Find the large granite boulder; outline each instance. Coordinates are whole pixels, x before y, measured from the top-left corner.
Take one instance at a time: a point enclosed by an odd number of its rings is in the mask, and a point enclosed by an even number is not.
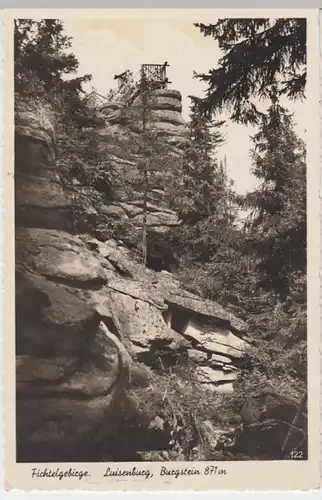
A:
[[[79,238],[62,231],[37,228],[22,228],[16,230],[16,236],[17,258],[27,266],[33,269],[50,280],[81,287],[87,287],[91,285],[104,284],[106,280],[103,267],[99,261]]]
[[[92,445],[103,422],[110,421],[104,432],[104,438],[117,432],[118,422],[116,405],[120,369],[117,350],[99,331],[100,316],[92,306],[76,296],[74,290],[52,282],[35,273],[24,272],[17,277],[16,328],[16,383],[17,399],[16,404],[17,426],[17,461],[60,461],[73,460],[90,455]],[[37,298],[26,307],[29,295]]]
[[[124,366],[115,335],[102,333],[100,326],[102,317],[91,302],[83,296],[86,289],[102,289],[108,279],[106,273],[113,266],[100,261],[86,243],[69,232],[73,230],[73,216],[70,204],[64,192],[56,166],[54,120],[50,106],[39,101],[16,101],[16,256],[16,406],[17,460],[34,462],[90,460],[100,458],[99,443],[103,440],[107,450],[109,441],[118,431],[120,424],[120,396],[123,390],[123,373],[130,369]]]
[[[72,229],[73,221],[71,206],[64,192],[58,175],[55,158],[55,143],[54,116],[50,106],[35,100],[17,100],[15,104],[15,206],[16,226],[29,227],[39,227],[68,230]]]
[[[206,385],[214,390],[232,392],[234,381],[238,378],[240,362],[244,357],[248,345],[246,337],[246,324],[222,308],[218,303],[204,299],[183,289],[180,283],[171,273],[151,271],[135,261],[134,254],[113,242],[101,242],[92,237],[83,237],[90,247],[114,267],[109,272],[105,270],[105,274],[108,278],[103,292],[91,292],[91,301],[96,304],[97,311],[112,319],[118,330],[124,343],[135,359],[144,360],[148,363],[153,362],[158,355],[167,364],[166,358],[176,350],[178,356],[172,358],[176,363],[179,355],[182,362],[186,361],[195,367],[195,377],[202,385]]]

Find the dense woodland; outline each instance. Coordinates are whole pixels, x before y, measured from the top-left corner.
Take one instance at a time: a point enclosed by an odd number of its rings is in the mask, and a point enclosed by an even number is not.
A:
[[[154,241],[147,236],[145,262],[152,266],[149,254],[157,244],[159,253],[164,252],[164,268],[179,275],[188,289],[216,301],[247,322],[251,346],[247,362],[231,405],[260,388],[268,385],[277,391],[300,401],[305,397],[307,383],[306,248],[306,158],[305,143],[296,135],[292,114],[280,104],[281,95],[292,100],[305,98],[306,66],[306,30],[305,19],[280,19],[275,22],[264,19],[229,19],[206,25],[196,23],[195,29],[200,31],[200,36],[212,37],[223,53],[214,70],[190,76],[207,82],[208,88],[202,99],[192,96],[188,129],[189,139],[182,162],[177,162],[175,172],[171,167],[173,160],[164,161],[167,153],[162,150],[162,144],[147,134],[143,134],[142,143],[135,146],[149,154],[155,169],[160,164],[167,164],[168,203],[178,213],[182,223],[179,230],[171,231],[160,241]],[[78,66],[77,56],[71,53],[72,41],[64,31],[63,23],[57,20],[15,20],[15,93],[38,99],[44,99],[53,104],[57,119],[60,166],[65,179],[76,177],[106,196],[113,197],[113,187],[121,183],[100,151],[97,138],[97,118],[83,89],[83,84],[91,79],[91,75],[75,76]],[[227,176],[225,165],[218,160],[218,152],[224,140],[220,115],[221,110],[229,110],[231,121],[255,125],[249,167],[258,180],[258,188],[242,196],[235,192],[233,184]],[[259,111],[253,101],[258,97],[266,99],[268,104],[266,113]],[[237,221],[240,210],[248,214],[242,225]],[[217,410],[234,412],[234,407]],[[118,229],[111,227],[111,234]]]

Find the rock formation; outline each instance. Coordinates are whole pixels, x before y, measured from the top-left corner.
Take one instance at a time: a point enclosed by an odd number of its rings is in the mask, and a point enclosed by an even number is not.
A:
[[[112,240],[103,242],[90,235],[73,235],[73,217],[72,208],[63,188],[56,165],[54,120],[50,107],[40,102],[16,100],[16,307],[17,455],[19,461],[65,461],[79,459],[90,460],[103,442],[106,456],[113,460],[113,443],[118,433],[121,402],[125,390],[120,373],[125,369],[130,370],[129,383],[146,385],[157,358],[171,363],[172,355],[196,367],[196,379],[214,389],[232,389],[236,373],[233,362],[243,356],[245,325],[216,304],[186,292],[172,275],[143,268],[125,247]],[[160,125],[180,115],[180,100],[177,92],[157,93],[156,111],[160,110]],[[175,213],[150,201],[150,221],[158,228],[175,222]],[[110,217],[116,214],[111,207],[116,206],[135,222],[141,215],[140,200],[126,199],[106,208]],[[131,358],[130,368],[122,365],[117,347],[104,332],[106,325],[111,335],[115,335]],[[175,137],[171,124],[169,139],[179,138],[175,146],[180,146],[180,133]],[[115,155],[115,162],[122,166],[119,156]],[[184,128],[177,117],[179,131]],[[163,135],[167,127],[160,126]]]
[[[123,234],[122,238],[126,244],[132,248],[137,248],[141,240],[143,209],[143,183],[141,134],[142,130],[143,112],[141,97],[138,97],[131,107],[127,107],[124,102],[108,102],[100,107],[99,116],[102,124],[99,132],[100,142],[100,148],[107,160],[107,168],[114,172],[114,177],[120,180],[119,186],[113,191],[113,200],[102,200],[101,204],[94,203],[86,209],[96,220],[97,237],[102,240],[109,238],[104,229],[104,224],[106,217],[111,221],[123,226]],[[151,141],[155,148],[160,147],[157,169],[154,165],[149,173],[149,186],[147,194],[147,227],[150,234],[163,234],[170,228],[177,227],[180,223],[175,212],[171,210],[165,201],[165,194],[168,187],[169,170],[175,169],[175,163],[182,155],[182,149],[186,142],[186,126],[182,117],[181,93],[175,90],[161,89],[150,92],[145,118],[147,131],[152,134]],[[90,191],[86,188],[84,194],[86,198],[91,197]],[[171,156],[167,153],[171,150]]]
[[[173,274],[143,267],[136,259],[134,235],[142,229],[142,194],[139,190],[123,193],[122,185],[111,203],[104,199],[94,206],[84,205],[84,211],[91,212],[99,220],[91,234],[86,230],[76,235],[70,193],[63,184],[57,166],[54,118],[51,107],[39,101],[16,100],[15,172],[16,218],[16,404],[17,461],[45,461],[138,460],[170,460],[173,429],[165,429],[154,421],[146,425],[127,427],[125,434],[123,423],[128,391],[134,389],[144,394],[161,369],[168,369],[179,365],[191,373],[197,391],[206,388],[210,394],[232,391],[247,348],[246,325],[219,305],[186,291]],[[241,426],[233,429],[219,430],[207,419],[199,426],[216,459],[246,458],[259,452],[250,445],[262,438],[264,449],[268,450],[274,432],[285,433],[285,425],[271,432],[270,420],[287,410],[287,420],[292,420],[296,404],[292,401],[283,401],[276,395],[259,393],[258,399],[246,402],[241,412]],[[136,111],[115,103],[101,109],[106,124],[101,130],[102,145],[120,176],[140,177],[139,162],[125,146],[132,134],[139,135],[134,119]],[[150,107],[155,128],[178,156],[184,143],[184,126],[181,116],[181,97],[177,91],[157,91]],[[148,221],[150,228],[161,233],[179,223],[175,213],[168,208],[164,199],[164,186],[149,190]],[[104,224],[113,218],[130,222],[132,228],[128,245],[104,235]],[[230,451],[222,456],[222,448]]]
[[[105,420],[104,434],[111,435],[117,431],[117,409],[115,405],[119,388],[116,382],[118,375],[117,353],[115,349],[101,333],[99,328],[100,314],[80,295],[89,287],[99,288],[107,281],[104,266],[86,247],[80,239],[70,233],[72,226],[72,209],[63,191],[56,167],[53,119],[50,108],[36,102],[18,102],[16,104],[16,136],[15,140],[16,198],[16,357],[17,403],[16,407],[17,459],[24,461],[56,461],[74,459],[84,448],[90,457],[93,442]]]

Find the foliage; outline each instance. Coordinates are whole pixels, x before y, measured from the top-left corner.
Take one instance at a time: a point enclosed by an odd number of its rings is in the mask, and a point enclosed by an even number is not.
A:
[[[275,392],[300,403],[306,389],[307,379],[306,252],[306,203],[305,148],[295,133],[291,115],[275,99],[263,117],[258,131],[253,138],[254,147],[252,152],[253,172],[262,182],[257,190],[238,199],[251,213],[243,229],[226,225],[220,236],[221,242],[212,253],[210,258],[198,260],[199,252],[191,245],[192,254],[189,261],[184,261],[177,272],[188,289],[218,302],[247,322],[247,331],[250,344],[240,378],[236,387],[236,400],[231,400],[232,407],[241,408],[244,402],[262,388],[269,388]],[[211,241],[208,220],[205,218],[203,241]]]
[[[220,49],[223,54],[216,69],[211,70],[206,74],[197,74],[201,80],[207,82],[209,86],[203,104],[206,112],[219,112],[226,108],[231,109],[231,119],[240,123],[256,122],[260,116],[254,98],[262,100],[270,97],[272,87],[277,86],[278,96],[284,95],[292,99],[302,98],[304,94],[306,81],[306,18],[281,18],[273,20],[264,18],[253,19],[220,19],[214,24],[195,23],[204,36],[211,36],[217,41]]]
[[[172,179],[174,166],[181,159],[172,151],[164,137],[159,134],[158,130],[154,125],[152,114],[153,106],[155,99],[153,92],[147,92],[144,99],[142,95],[137,98],[131,109],[126,111],[129,129],[129,134],[123,138],[123,146],[127,151],[127,157],[136,160],[139,171],[143,174],[146,168],[148,171],[148,184],[147,189],[148,193],[153,189],[157,187],[167,191],[169,188],[169,183]],[[136,179],[133,185],[129,179],[129,189],[135,188]],[[143,187],[144,182],[143,175],[141,175],[139,183]]]
[[[50,103],[55,115],[55,126],[57,141],[57,161],[62,175],[69,187],[77,182],[77,186],[93,188],[90,192],[91,200],[84,202],[85,195],[79,196],[75,188],[71,196],[76,227],[86,211],[86,206],[94,206],[96,199],[100,201],[100,194],[106,197],[111,195],[114,178],[114,172],[106,155],[101,151],[98,126],[101,122],[91,107],[90,98],[83,92],[83,84],[91,79],[91,75],[75,76],[78,69],[78,60],[71,51],[71,38],[65,34],[63,23],[57,19],[43,19],[39,21],[27,19],[16,19],[15,24],[14,38],[15,60],[15,92],[23,97],[41,100]]]
[[[102,193],[109,197],[112,197],[112,187],[114,180],[114,172],[108,157],[102,150],[97,129],[93,127],[78,127],[72,121],[68,123],[61,123],[60,132],[58,139],[59,153],[59,164],[63,171],[65,177],[70,181],[76,179],[83,185],[95,188],[98,193]]]
[[[147,221],[149,210],[150,196],[153,189],[163,190],[165,194],[165,201],[170,200],[173,181],[174,176],[176,175],[175,168],[180,159],[169,145],[167,141],[160,135],[158,130],[155,126],[151,115],[152,105],[155,99],[153,92],[148,91],[143,95],[139,96],[130,110],[126,110],[128,125],[128,133],[122,137],[122,142],[123,148],[126,148],[127,156],[134,163],[134,167],[132,171],[132,177],[128,167],[123,184],[123,189],[125,196],[129,195],[132,199],[134,191],[138,193],[138,197],[142,199],[142,238],[138,246],[137,250],[142,253],[142,259],[145,265],[149,259],[148,252],[148,247],[155,245],[149,232]]]
[[[178,195],[177,187],[179,187],[179,200],[177,200],[178,212],[180,217],[184,223],[194,224],[207,217],[217,213],[218,217],[227,218],[226,187],[227,180],[222,165],[218,165],[213,156],[215,149],[224,141],[218,132],[221,123],[213,123],[213,121],[202,116],[200,112],[199,101],[194,101],[191,106],[191,110],[188,135],[182,167],[182,178],[180,177],[176,186],[176,191]],[[215,133],[211,132],[211,127],[215,127]]]
[[[294,276],[298,273],[302,274],[306,272],[306,179],[305,146],[295,133],[291,115],[274,99],[267,113],[263,116],[259,130],[253,138],[254,147],[251,153],[252,157],[252,172],[261,182],[259,188],[245,197],[244,202],[245,207],[251,210],[248,226],[250,230],[249,241],[251,253],[255,254],[260,275],[259,285],[274,290],[286,299]]]
[[[60,20],[15,20],[15,89],[19,94],[51,102],[56,113],[58,138],[58,165],[69,190],[75,186],[74,207],[77,221],[86,213],[96,215],[102,204],[112,199],[115,187],[122,188],[125,197],[136,192],[144,196],[142,232],[147,229],[146,219],[149,213],[148,196],[155,187],[164,189],[166,203],[176,210],[181,220],[181,227],[161,237],[166,257],[188,289],[216,301],[247,322],[250,343],[236,395],[228,396],[201,389],[195,382],[192,366],[177,367],[172,371],[156,371],[149,387],[129,390],[128,401],[138,425],[167,425],[174,442],[175,460],[208,459],[212,457],[203,434],[203,423],[207,419],[220,428],[238,424],[240,410],[246,398],[267,386],[299,400],[306,387],[306,203],[305,148],[294,132],[292,117],[277,101],[280,95],[297,98],[303,95],[305,86],[306,40],[305,19],[234,19],[220,20],[214,25],[197,24],[203,35],[215,37],[223,54],[217,69],[198,77],[210,84],[205,100],[192,99],[187,142],[182,159],[179,152],[170,152],[167,144],[157,133],[150,118],[149,101],[136,101],[127,117],[130,132],[114,145],[126,150],[126,157],[134,162],[133,177],[115,171],[112,160],[101,147],[99,128],[100,122],[82,89],[89,76],[70,78],[78,69],[78,61],[70,51],[72,41],[65,35]],[[225,166],[217,160],[217,150],[223,142],[221,123],[211,118],[211,111],[219,111],[230,106],[232,120],[244,122],[256,121],[260,126],[253,138],[252,163],[253,173],[261,182],[259,188],[238,200],[241,205],[252,213],[243,228],[236,225],[237,198],[227,177]],[[267,98],[273,101],[266,114],[259,113],[252,98]],[[106,221],[106,232],[111,236],[123,231]],[[142,240],[142,250],[152,242]]]
[[[90,75],[74,78],[67,78],[78,70],[78,59],[70,52],[71,44],[71,38],[64,33],[63,23],[57,19],[43,19],[39,21],[28,19],[15,19],[14,44],[15,66],[15,89],[17,93],[30,95],[35,93],[46,96],[50,94],[64,94],[66,106],[68,102],[68,112],[74,114],[75,108],[79,110],[82,102],[78,95],[82,90],[82,84],[90,80]]]
[[[210,460],[212,450],[205,433],[204,422],[209,420],[215,429],[228,429],[240,423],[239,408],[235,404],[235,398],[231,395],[218,393],[206,388],[202,389],[196,382],[192,366],[179,366],[166,371],[155,372],[149,386],[143,392],[141,388],[132,388],[128,393],[126,412],[128,416],[132,411],[139,423],[149,429],[157,427],[169,436],[168,459],[176,461],[203,460]]]
[[[186,263],[197,261],[207,262],[224,244],[224,235],[228,235],[231,229],[235,215],[233,194],[224,167],[216,158],[216,150],[224,140],[220,132],[221,122],[216,122],[202,115],[200,108],[200,100],[193,99],[188,127],[188,135],[187,142],[184,152],[183,161],[178,165],[181,169],[180,175],[176,176],[173,183],[173,206],[176,210],[182,222],[181,227],[169,235],[169,245],[175,248],[175,252],[179,255],[180,260]]]

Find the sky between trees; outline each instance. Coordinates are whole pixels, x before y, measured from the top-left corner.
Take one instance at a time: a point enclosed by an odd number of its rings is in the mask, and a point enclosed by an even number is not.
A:
[[[64,25],[67,35],[73,38],[72,49],[79,61],[79,74],[91,73],[94,78],[87,87],[89,91],[94,86],[99,93],[106,94],[115,84],[114,75],[128,69],[136,73],[142,63],[158,63],[169,62],[168,76],[171,82],[170,87],[179,90],[183,97],[183,115],[186,120],[189,114],[189,95],[202,96],[206,85],[193,77],[193,71],[202,72],[215,68],[221,55],[216,42],[210,37],[203,37],[198,28],[193,26],[194,22],[210,22],[215,23],[216,19],[205,19],[192,13],[190,20],[186,14],[184,18],[156,19],[138,18],[102,19],[65,19]],[[258,182],[250,172],[249,151],[251,146],[249,135],[255,133],[256,129],[250,126],[235,124],[227,120],[223,128],[226,136],[226,143],[220,149],[219,154],[220,158],[227,158],[227,173],[235,181],[235,190],[241,194],[253,189]],[[291,102],[281,99],[281,103],[294,113],[297,134],[305,140],[305,131],[307,127],[307,116],[306,101]],[[261,110],[267,109],[267,103],[260,103]],[[228,115],[224,114],[219,119],[226,119]]]

